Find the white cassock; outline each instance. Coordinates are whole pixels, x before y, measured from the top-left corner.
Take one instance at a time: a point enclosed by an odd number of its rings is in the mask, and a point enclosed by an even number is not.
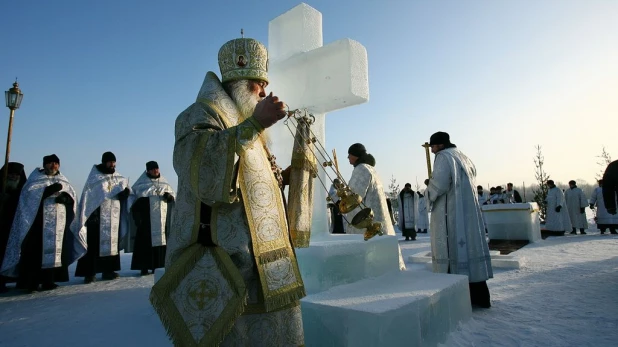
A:
[[[428,202],[424,194],[423,197],[419,197],[418,202],[418,217],[416,221],[416,223],[417,229],[424,230],[430,229],[429,228]]]
[[[546,199],[547,207],[547,212],[545,224],[545,229],[552,231],[566,231],[572,228],[565,201],[563,192],[557,187],[549,189]],[[555,210],[557,206],[562,206],[560,212],[556,212]]]
[[[374,167],[367,164],[359,164],[354,169],[348,184],[350,189],[361,196],[365,205],[373,210],[374,216],[374,222],[380,222],[382,225],[382,230],[385,235],[395,235],[394,229],[387,206],[386,197],[381,181]],[[346,222],[346,234],[363,234],[366,229],[358,229],[354,227]],[[353,217],[362,209],[358,207],[347,214],[347,221],[352,221]],[[405,270],[405,264],[402,257],[400,248],[398,246],[400,268]]]
[[[596,218],[597,225],[618,225],[618,214],[613,215],[609,214],[605,206],[602,189],[602,187],[596,187],[591,196],[590,204],[596,205]],[[618,199],[615,193],[614,197],[617,203],[616,204],[618,207]]]
[[[447,148],[436,153],[433,172],[426,191],[426,197],[432,204],[432,211],[430,224],[431,230],[431,243],[433,272],[448,273],[467,275],[470,283],[481,282],[493,277],[491,262],[488,246],[486,241],[482,215],[478,203],[475,181],[476,171],[473,163],[460,151],[456,148]]]
[[[570,188],[565,191],[565,198],[571,223],[573,228],[587,228],[588,226],[586,215],[585,213],[581,213],[581,208],[584,208],[588,206],[588,201],[586,198],[584,193],[581,188],[576,187],[574,188]]]

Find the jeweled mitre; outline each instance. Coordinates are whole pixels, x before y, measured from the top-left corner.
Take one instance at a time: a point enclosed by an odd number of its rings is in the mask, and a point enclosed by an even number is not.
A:
[[[255,39],[247,38],[240,38],[231,40],[224,44],[219,51],[218,60],[223,82],[247,79],[253,79],[268,82],[267,71],[268,73],[268,53],[266,47]]]

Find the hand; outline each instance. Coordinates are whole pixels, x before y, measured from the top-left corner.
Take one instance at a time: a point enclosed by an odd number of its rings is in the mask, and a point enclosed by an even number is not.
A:
[[[57,182],[45,188],[47,189],[44,189],[48,192],[49,192],[52,194],[61,191],[63,187],[62,184]]]
[[[55,183],[51,185],[46,187],[44,190],[42,198],[45,199],[62,190],[62,184],[58,183]]]
[[[561,210],[562,206],[557,206],[555,209],[555,211],[559,213]]]
[[[170,193],[166,192],[163,196],[164,200],[168,203],[173,202],[175,200],[173,196]]]
[[[288,114],[285,110],[285,103],[279,100],[278,96],[273,96],[272,92],[257,104],[253,113],[253,116],[257,122],[265,128],[267,128],[273,125],[278,121],[284,118]]]
[[[285,186],[289,185],[290,176],[291,170],[291,166],[288,166],[286,169],[281,172],[282,180],[282,185]]]
[[[130,189],[129,188],[125,188],[122,192],[119,193],[115,196],[119,199],[117,200],[126,200],[128,197],[130,193]]]
[[[580,208],[580,213],[583,213],[581,214],[585,213],[585,207],[581,207],[583,208]]]

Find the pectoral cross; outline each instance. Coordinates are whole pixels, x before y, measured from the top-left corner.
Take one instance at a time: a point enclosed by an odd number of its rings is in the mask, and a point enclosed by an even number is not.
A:
[[[430,154],[429,150],[430,146],[428,142],[426,142],[422,145],[421,146],[425,148],[426,158],[428,174],[428,178],[431,178],[431,174],[432,170],[431,167]]]

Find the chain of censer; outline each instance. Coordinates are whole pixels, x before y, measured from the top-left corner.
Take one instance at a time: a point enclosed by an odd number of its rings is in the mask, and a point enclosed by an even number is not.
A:
[[[349,188],[347,183],[340,173],[332,169],[333,163],[333,159],[328,154],[323,146],[317,139],[317,138],[309,126],[308,128],[310,137],[306,139],[301,131],[304,142],[308,144],[313,143],[317,143],[322,150],[316,148],[323,160],[325,160],[321,166],[329,181],[334,181],[326,170],[327,167],[331,167],[331,170],[335,171],[335,175],[340,179],[344,186]],[[298,126],[289,121],[294,118],[298,122],[300,121],[297,118],[304,118],[307,116],[299,116],[301,111],[297,109],[292,111],[288,111],[288,117],[284,122],[284,123],[290,132],[295,142],[301,145],[296,138],[295,133],[298,127]],[[328,196],[329,190],[316,172],[316,176],[324,188]],[[314,156],[318,157],[312,147],[308,146]],[[367,207],[362,200],[359,205],[363,208],[367,208]],[[304,121],[309,125],[313,124],[306,119]],[[345,218],[345,214],[342,214],[347,223],[352,224]],[[290,122],[295,127],[295,131],[290,126]],[[308,115],[315,119],[312,114]],[[305,109],[304,114],[308,113]]]

